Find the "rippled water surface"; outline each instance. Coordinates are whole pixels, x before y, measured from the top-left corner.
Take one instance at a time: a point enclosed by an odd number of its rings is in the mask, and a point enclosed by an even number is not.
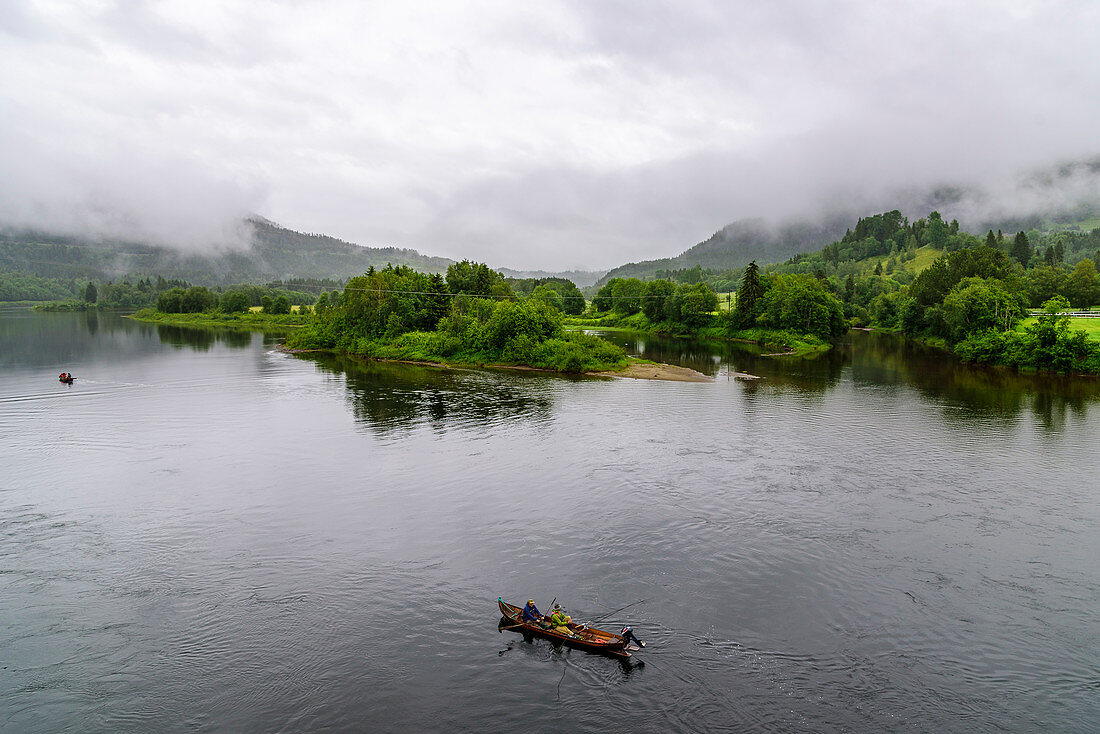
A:
[[[1020,377],[948,363],[892,337],[854,332],[840,352],[807,361],[761,357],[746,347],[605,335],[650,358],[693,366],[717,378],[704,384],[562,378],[500,371],[445,370],[284,355],[271,336],[152,327],[108,315],[0,313],[0,731],[815,731],[1095,731],[1100,717],[1100,388],[1095,381]],[[497,630],[496,597],[519,603],[533,595],[544,608],[556,596],[575,617],[591,618],[643,599],[605,624],[630,622],[649,645],[628,664]],[[79,378],[71,388],[56,382],[63,368]]]

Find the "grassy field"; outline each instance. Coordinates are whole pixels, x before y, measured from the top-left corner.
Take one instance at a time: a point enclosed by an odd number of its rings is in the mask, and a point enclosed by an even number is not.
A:
[[[1070,331],[1074,331],[1081,330],[1085,331],[1089,339],[1100,342],[1100,318],[1070,318]],[[1034,317],[1021,321],[1017,327],[1017,331],[1021,331],[1028,325],[1035,323]]]
[[[143,309],[129,317],[143,322],[202,327],[222,327],[282,331],[298,328],[309,322],[309,316],[300,316],[295,313],[284,315],[263,314],[255,310],[244,313],[227,314],[223,313],[195,313],[169,314],[149,309]]]
[[[1074,223],[1081,232],[1088,232],[1100,226],[1100,217],[1096,217]],[[1067,228],[1064,226],[1052,225],[1049,229],[1052,231],[1056,231]]]
[[[262,306],[251,306],[248,310],[252,313],[262,313]],[[291,305],[291,313],[299,313],[301,306],[297,305]]]
[[[906,269],[914,274],[918,274],[929,267],[934,261],[943,255],[944,251],[926,245],[917,249],[915,258],[905,263]],[[861,262],[861,275],[871,275],[880,262],[884,269],[891,256],[886,255],[869,258]]]

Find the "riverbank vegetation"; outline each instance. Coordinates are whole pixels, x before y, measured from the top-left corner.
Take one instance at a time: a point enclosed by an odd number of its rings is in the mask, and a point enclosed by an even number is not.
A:
[[[300,328],[311,322],[310,312],[302,313],[275,314],[249,310],[228,313],[215,310],[193,313],[167,313],[153,309],[142,309],[129,316],[136,320],[152,323],[199,327],[226,327],[246,329],[257,329],[271,331],[283,331]]]
[[[1100,302],[1100,281],[1088,249],[1100,242],[1100,232],[1044,234],[1021,232],[1011,235],[989,231],[982,238],[960,231],[956,222],[945,223],[937,212],[911,223],[895,211],[859,220],[856,229],[817,253],[797,256],[763,276],[780,279],[793,271],[813,269],[815,278],[841,302],[847,324],[900,331],[947,349],[966,361],[1026,369],[1079,373],[1100,373],[1100,345],[1083,330],[1071,328],[1071,318],[1063,312],[1071,307],[1086,309]],[[1040,316],[1025,323],[1031,309],[1042,308]],[[746,298],[742,287],[739,304]]]
[[[328,350],[380,359],[471,365],[500,365],[523,366],[569,373],[617,370],[628,364],[623,350],[593,336],[564,330],[561,311],[552,298],[540,297],[538,284],[527,298],[520,299],[501,275],[484,265],[465,261],[449,266],[445,279],[438,274],[430,275],[402,266],[369,271],[364,275],[350,280],[342,292],[335,292],[316,304],[314,317],[308,325],[288,338],[287,347],[294,350]]]
[[[761,273],[754,261],[743,271],[735,308],[720,311],[718,295],[707,283],[677,283],[662,279],[643,281],[633,278],[616,278],[609,281],[596,294],[587,318],[570,320],[574,326],[631,328],[638,331],[732,339],[757,343],[777,353],[808,353],[826,350],[847,328],[841,303],[822,281],[810,275]]]
[[[667,272],[670,281],[609,280],[593,300],[594,318],[572,322],[582,326],[622,326],[677,334],[694,333],[779,342],[808,338],[827,345],[849,327],[869,326],[901,332],[941,347],[968,361],[1035,370],[1099,374],[1097,329],[1078,329],[1064,311],[1069,308],[1087,309],[1100,303],[1100,282],[1092,255],[1100,259],[1100,230],[1003,233],[988,231],[983,238],[963,231],[957,221],[946,222],[937,211],[911,222],[897,210],[859,219],[841,238],[816,252],[800,254],[761,270],[754,262],[742,270],[717,272],[697,268]],[[671,294],[731,285],[736,277],[737,293],[731,308],[706,315],[698,308],[689,319],[661,308]],[[1031,321],[1025,321],[1031,308],[1044,311]]]
[[[263,285],[249,284],[210,288],[161,277],[118,282],[72,281],[67,283],[30,276],[14,276],[6,279],[11,295],[23,295],[23,300],[39,300],[33,307],[40,311],[76,311],[96,309],[117,310],[153,309],[164,313],[241,312],[253,307],[264,307],[267,313],[289,313],[292,306],[308,306],[316,300],[315,294],[300,289],[320,289],[340,286],[336,281],[327,280],[274,282]],[[27,296],[62,293],[64,288],[70,291],[72,296],[48,300]]]

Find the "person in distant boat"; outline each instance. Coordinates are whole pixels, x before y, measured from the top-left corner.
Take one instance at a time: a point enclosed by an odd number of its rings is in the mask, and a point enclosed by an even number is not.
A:
[[[543,616],[536,606],[535,607],[534,599],[529,599],[526,605],[523,609],[522,616],[522,620],[532,622],[541,626],[545,626],[544,623]]]
[[[641,641],[634,634],[630,626],[625,626],[622,630],[621,635],[625,643],[629,644],[632,641],[640,647],[645,648],[645,643]]]

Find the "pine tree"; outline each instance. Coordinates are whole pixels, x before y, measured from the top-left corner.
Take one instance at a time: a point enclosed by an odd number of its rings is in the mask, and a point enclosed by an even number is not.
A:
[[[1026,268],[1031,257],[1032,252],[1028,238],[1024,232],[1020,230],[1015,237],[1010,254]]]
[[[742,329],[751,324],[756,315],[756,304],[763,294],[763,287],[760,280],[758,267],[754,259],[745,269],[738,292],[736,309]]]

